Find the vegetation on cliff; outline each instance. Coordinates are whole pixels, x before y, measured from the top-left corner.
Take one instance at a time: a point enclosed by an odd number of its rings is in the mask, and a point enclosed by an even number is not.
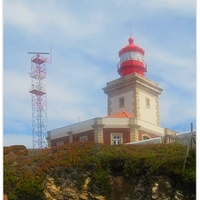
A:
[[[70,180],[74,181],[77,188],[81,191],[86,178],[85,174],[90,174],[89,189],[92,193],[107,196],[109,196],[111,190],[110,175],[122,175],[129,181],[133,180],[140,176],[150,177],[154,175],[164,174],[170,177],[173,177],[175,187],[180,187],[184,192],[186,197],[190,198],[195,195],[196,179],[196,149],[191,149],[188,156],[185,169],[183,171],[183,165],[186,153],[186,147],[182,145],[174,143],[172,144],[163,144],[133,145],[122,145],[110,146],[86,142],[87,143],[74,143],[56,147],[39,150],[28,150],[23,146],[18,146],[4,147],[4,192],[8,197],[8,199],[33,200],[40,200],[45,199],[44,192],[44,188],[43,184],[47,176],[53,177],[57,185],[61,185],[63,182],[63,177],[70,176]]]

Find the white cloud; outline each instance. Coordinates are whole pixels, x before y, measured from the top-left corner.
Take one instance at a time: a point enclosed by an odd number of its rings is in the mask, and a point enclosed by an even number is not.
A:
[[[106,81],[104,75],[95,66],[88,69],[84,69],[84,64],[81,68],[77,67],[77,70],[65,74],[62,70],[55,74],[55,78],[52,73],[48,79],[47,89],[48,93],[48,118],[52,119],[56,119],[65,120],[66,118],[70,121],[74,121],[77,122],[77,118],[80,116],[82,120],[88,119],[91,115],[95,117],[95,113],[101,114],[100,108],[96,108],[95,104],[101,106],[106,102],[100,103],[103,101],[96,99],[99,95],[101,98],[104,94],[101,88],[105,86]],[[76,65],[79,66],[79,64]],[[61,82],[59,80],[60,78]],[[98,100],[98,102],[95,101]]]
[[[34,9],[31,9],[31,7],[28,7],[26,3],[24,1],[18,0],[16,1],[4,1],[4,17],[5,23],[11,24],[14,25],[21,27],[27,27],[27,29],[35,31],[41,31],[36,29],[34,29],[37,25],[39,21],[38,22],[37,16],[35,13]]]
[[[4,134],[3,141],[4,141],[3,144],[4,146],[19,145],[24,145],[28,148],[32,148],[33,147],[32,142],[32,136],[25,133],[24,134],[20,134],[8,133],[9,134]]]
[[[3,74],[4,88],[4,95],[11,95],[15,96],[19,95],[20,97],[24,97],[26,93],[24,91],[28,92],[29,90],[28,86],[30,85],[30,79],[28,73],[23,73],[20,71],[14,70],[10,71],[4,70]]]
[[[168,126],[174,127],[181,124],[193,122],[192,119],[193,121],[196,117],[196,107],[194,99],[189,97],[186,98],[181,96],[182,95],[178,95],[173,91],[168,91],[170,90],[166,91],[163,91],[163,92],[160,97],[161,123],[161,124],[165,124],[165,127],[168,123]],[[188,119],[190,119],[192,120],[188,122]],[[166,127],[166,128],[170,128],[171,127]]]
[[[104,17],[101,13],[95,12],[91,13],[88,18],[85,14],[83,19],[78,18],[70,8],[62,5],[65,5],[62,3],[56,3],[53,1],[48,2],[42,1],[34,2],[34,3],[27,1],[20,0],[14,1],[5,1],[4,6],[4,17],[5,23],[13,25],[18,27],[30,34],[35,34],[44,35],[45,32],[50,35],[55,32],[60,35],[61,33],[67,37],[79,39],[102,33],[104,29],[103,22],[104,24]]]
[[[156,47],[151,44],[148,48],[151,49],[150,53],[145,57],[148,57],[148,70],[149,70],[151,74],[157,74],[156,76],[161,80],[164,82],[168,83],[174,87],[174,88],[178,87],[188,91],[196,92],[196,63],[195,54],[182,57],[176,55],[175,56],[173,51],[167,51],[161,48],[157,47]]]
[[[26,75],[16,71],[4,71],[3,75],[4,75],[3,79],[4,81],[3,88],[4,102],[3,100],[4,110],[4,125],[10,125],[14,126],[15,122],[13,121],[24,121],[24,117],[26,119],[30,119],[31,117],[31,105],[31,96],[29,93],[29,89],[30,81],[28,78],[28,74],[26,74]]]
[[[149,1],[142,1],[140,5],[143,6],[146,11],[149,12],[149,11],[153,13],[152,11],[154,11],[154,14],[156,15],[155,11],[158,14],[160,14],[160,12],[167,12],[171,14],[176,13],[176,15],[185,15],[183,16],[189,15],[195,17],[196,5],[196,1],[194,0],[175,0],[177,1],[171,0],[153,0]]]
[[[118,7],[120,13],[118,13],[120,17],[119,20],[124,16],[128,16],[122,14],[121,10],[124,12],[129,11],[129,9],[132,9],[134,13],[132,15],[136,14],[135,18],[139,19],[149,15],[150,16],[155,16],[160,17],[158,16],[164,13],[167,13],[171,15],[178,16],[176,15],[185,16],[190,16],[195,17],[196,5],[196,0],[175,0],[177,1],[171,0],[153,0],[149,1],[143,0],[129,0],[123,1],[117,0],[113,0],[114,5]],[[126,20],[130,20],[130,17],[129,19]]]

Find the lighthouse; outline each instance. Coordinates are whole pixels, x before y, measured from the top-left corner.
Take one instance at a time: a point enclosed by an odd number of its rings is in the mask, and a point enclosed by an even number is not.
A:
[[[123,48],[119,51],[120,62],[118,64],[118,72],[120,75],[122,77],[132,73],[137,73],[141,75],[142,76],[144,76],[147,71],[147,66],[145,61],[144,60],[144,53],[145,53],[143,49],[134,44],[134,40],[131,36],[128,40],[129,44]]]
[[[140,47],[134,44],[134,39],[130,37],[126,46],[119,50],[119,59],[116,72],[120,77],[112,81],[106,83],[106,87],[102,88],[107,97],[107,115],[104,117],[99,117],[82,122],[70,125],[54,130],[48,131],[48,144],[51,146],[62,145],[66,143],[81,141],[92,141],[109,145],[128,144],[153,138],[160,142],[162,137],[169,132],[168,129],[162,128],[160,125],[160,115],[159,96],[162,92],[162,90],[157,83],[151,80],[146,77],[147,67],[144,57],[145,51]]]
[[[109,116],[124,111],[129,114],[134,118],[160,127],[160,117],[159,96],[163,89],[159,87],[157,83],[145,77],[147,70],[147,65],[144,60],[144,56],[145,52],[142,48],[134,44],[134,38],[130,37],[126,46],[119,50],[119,57],[120,59],[117,65],[117,71],[120,76],[120,78],[107,83],[105,88],[103,88],[105,94],[107,94],[107,115]]]

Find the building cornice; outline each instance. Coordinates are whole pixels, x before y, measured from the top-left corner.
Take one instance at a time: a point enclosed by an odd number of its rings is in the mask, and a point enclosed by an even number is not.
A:
[[[135,73],[128,75],[115,80],[107,83],[107,86],[103,88],[104,92],[105,93],[107,94],[122,88],[125,88],[130,86],[137,85],[140,87],[144,87],[147,88],[158,95],[163,91],[163,89],[159,87],[157,83],[152,81],[151,80],[136,73]]]

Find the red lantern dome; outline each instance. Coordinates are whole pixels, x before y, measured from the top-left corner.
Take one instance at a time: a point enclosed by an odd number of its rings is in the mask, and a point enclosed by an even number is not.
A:
[[[145,53],[143,49],[139,47],[134,44],[134,40],[131,36],[128,40],[129,44],[123,48],[119,51],[120,62],[118,64],[118,72],[120,75],[122,77],[136,72],[137,73],[143,76],[144,76],[146,71],[147,71],[147,66],[144,60],[143,61],[144,53]]]

